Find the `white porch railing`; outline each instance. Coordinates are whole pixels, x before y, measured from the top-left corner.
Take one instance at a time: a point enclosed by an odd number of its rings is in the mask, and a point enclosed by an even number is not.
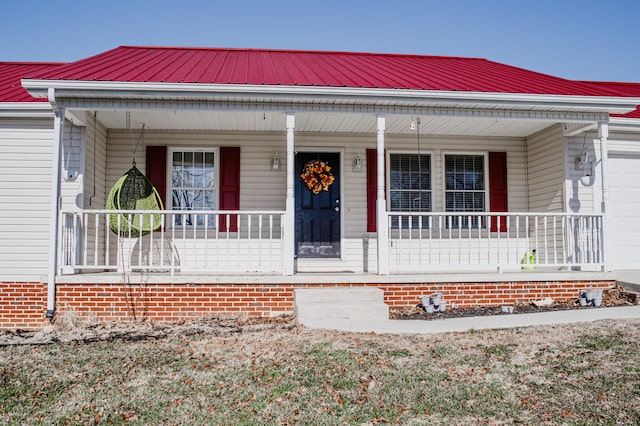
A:
[[[172,275],[175,271],[202,272],[230,272],[283,273],[284,267],[283,244],[283,211],[198,211],[85,210],[74,212],[62,212],[60,236],[59,274],[67,273],[109,271],[169,271]],[[147,215],[156,215],[162,226],[158,229],[139,237],[125,222],[133,223],[133,227],[141,228]],[[114,233],[110,228],[111,218],[118,233]]]
[[[389,236],[389,272],[430,271],[444,270],[460,271],[540,269],[541,267],[574,268],[596,270],[604,268],[603,215],[585,215],[554,213],[478,213],[471,214],[446,212],[440,213],[416,213],[388,212]],[[531,255],[535,249],[535,257]]]

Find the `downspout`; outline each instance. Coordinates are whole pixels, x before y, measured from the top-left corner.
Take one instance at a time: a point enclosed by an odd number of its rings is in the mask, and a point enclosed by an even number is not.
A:
[[[64,119],[64,109],[59,107],[55,98],[55,89],[49,87],[48,92],[48,99],[54,113],[53,155],[52,168],[52,182],[50,202],[50,229],[49,246],[47,302],[46,318],[53,322],[55,313],[56,303],[56,284],[55,282],[57,270],[58,256],[58,242],[60,199],[61,157],[61,148]]]
[[[606,237],[606,233],[609,224],[608,215],[606,209],[609,196],[608,179],[608,136],[609,132],[608,127],[608,121],[602,121],[598,123],[598,137],[600,141],[601,159],[601,180],[602,190],[601,213],[604,215],[603,220],[603,229],[602,236],[604,252],[603,261],[605,271],[610,271],[609,254],[610,253],[608,241]]]

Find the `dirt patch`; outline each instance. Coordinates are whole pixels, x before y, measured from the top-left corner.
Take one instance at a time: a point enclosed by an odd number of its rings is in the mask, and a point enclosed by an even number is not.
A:
[[[89,324],[61,318],[57,321],[57,326],[47,327],[37,331],[18,330],[12,331],[0,330],[0,346],[17,345],[43,345],[55,343],[76,342],[89,343],[115,341],[132,342],[163,339],[172,337],[217,336],[262,332],[268,330],[287,330],[297,327],[294,316],[283,316],[271,318],[230,317],[214,317],[193,321],[169,324],[143,321],[118,322]]]
[[[390,310],[390,318],[400,320],[436,320],[440,319],[497,315],[509,315],[529,313],[538,313],[554,311],[586,309],[598,309],[597,307],[591,306],[581,306],[578,298],[565,302],[554,302],[549,306],[537,306],[533,303],[529,304],[519,304],[513,307],[513,313],[504,313],[501,306],[481,306],[466,308],[448,308],[443,312],[426,313],[421,304],[415,306]],[[603,299],[601,307],[629,306],[638,304],[635,293],[628,292],[621,288],[617,287],[604,292]]]

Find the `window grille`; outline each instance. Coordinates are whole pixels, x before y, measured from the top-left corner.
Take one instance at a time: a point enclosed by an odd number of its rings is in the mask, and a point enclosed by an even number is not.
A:
[[[401,212],[431,212],[431,159],[429,154],[390,154],[390,210]],[[392,229],[400,228],[399,221],[401,220],[403,229],[409,228],[411,218],[411,229],[421,228],[427,228],[428,222],[425,217],[421,222],[419,217],[403,218],[393,217],[392,222]]]
[[[485,211],[485,168],[483,155],[445,155],[445,212],[458,212],[479,213]],[[461,215],[447,217],[447,226],[452,228],[475,229],[486,226],[485,221],[478,216],[467,216]]]
[[[216,204],[215,155],[212,151],[184,151],[172,150],[171,179],[172,210],[193,211],[216,210]],[[188,225],[204,226],[204,215],[189,214],[175,216],[175,226]],[[207,215],[207,227],[213,228],[216,224],[213,215]]]

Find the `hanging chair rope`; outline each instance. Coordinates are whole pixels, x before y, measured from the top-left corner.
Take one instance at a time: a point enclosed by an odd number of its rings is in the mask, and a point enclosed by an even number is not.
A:
[[[144,138],[144,133],[145,125],[143,122],[140,133],[137,140],[135,142],[131,131],[130,122],[130,112],[127,111],[126,116],[126,125],[132,147],[132,163],[134,167],[136,164],[136,157],[137,149],[140,143]]]

